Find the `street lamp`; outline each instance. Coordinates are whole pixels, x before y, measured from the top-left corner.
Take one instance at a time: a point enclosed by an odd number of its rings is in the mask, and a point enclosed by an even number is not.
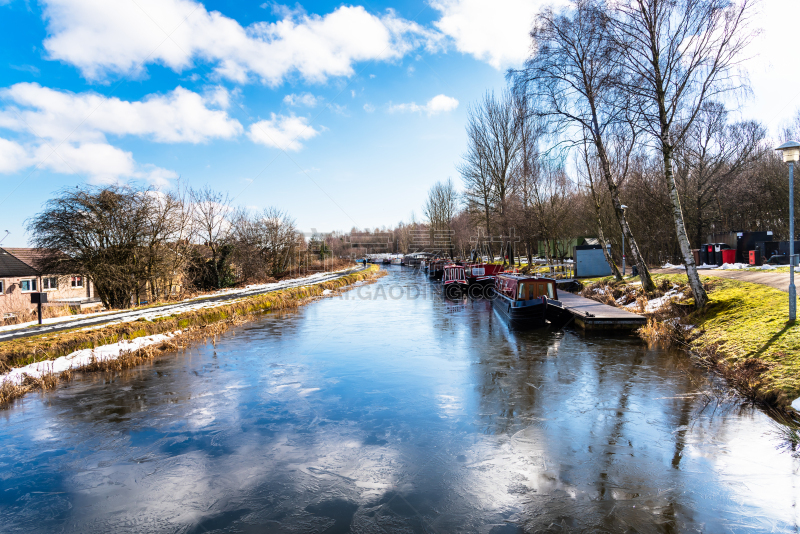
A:
[[[797,261],[794,249],[794,198],[793,187],[794,163],[800,159],[800,143],[793,141],[788,141],[774,150],[781,151],[783,157],[783,161],[789,163],[789,255],[790,273],[789,296],[790,301],[789,306],[789,321],[792,322],[796,320],[796,290],[794,282],[794,268]]]
[[[622,275],[625,276],[626,272],[626,264],[625,245],[625,241],[624,228],[622,234]],[[624,217],[625,210],[629,207],[625,205],[621,205],[620,207],[622,211]]]

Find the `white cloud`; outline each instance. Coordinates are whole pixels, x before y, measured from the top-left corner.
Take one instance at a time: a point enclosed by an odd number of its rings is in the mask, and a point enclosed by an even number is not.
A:
[[[136,172],[136,165],[132,154],[105,143],[93,143],[89,142],[76,145],[65,143],[58,147],[55,154],[49,145],[40,145],[32,151],[37,162],[42,161],[41,167],[46,168],[58,173],[88,175],[93,182],[100,183],[111,183],[122,177],[133,177]]]
[[[535,16],[544,5],[564,3],[559,0],[495,0],[491,2],[484,0],[430,0],[430,5],[441,13],[441,18],[433,24],[442,32],[453,39],[457,50],[487,62],[497,69],[520,64],[526,59],[530,51],[531,40],[529,35]]]
[[[334,103],[332,103],[327,105],[328,108],[332,113],[343,116],[349,116],[347,113],[347,105],[341,105]]]
[[[180,142],[203,143],[215,138],[232,138],[243,132],[243,126],[220,108],[228,107],[230,95],[224,88],[212,88],[203,96],[180,87],[164,95],[150,95],[139,101],[124,101],[90,92],[77,94],[43,87],[37,84],[20,83],[0,91],[0,98],[9,104],[0,109],[0,128],[16,132],[21,142],[0,139],[0,172],[7,173],[34,166],[59,173],[81,175],[96,183],[107,183],[122,179],[140,179],[160,185],[178,176],[173,171],[152,165],[139,165],[132,154],[108,143],[106,136],[135,136],[168,143]]]
[[[179,175],[173,171],[161,168],[154,165],[148,164],[141,167],[134,175],[134,177],[146,180],[148,182],[156,186],[161,187],[167,186],[171,180],[178,179]]]
[[[286,12],[283,19],[275,23],[259,22],[246,27],[216,11],[209,12],[203,5],[193,0],[138,0],[134,2],[110,2],[106,0],[44,0],[49,37],[43,43],[50,57],[76,65],[89,80],[104,80],[110,74],[143,74],[145,63],[158,63],[177,71],[194,67],[197,62],[213,63],[217,75],[242,84],[254,78],[274,86],[280,84],[287,76],[296,73],[308,81],[321,82],[332,76],[352,76],[354,62],[373,60],[385,61],[400,58],[409,50],[424,45],[434,47],[438,35],[415,23],[400,18],[390,9],[380,16],[370,14],[362,6],[342,6],[323,16],[294,11]]]
[[[180,87],[164,95],[150,95],[141,101],[130,102],[93,93],[74,93],[58,91],[32,83],[20,83],[0,91],[0,98],[13,104],[0,110],[0,127],[20,132],[27,131],[37,136],[59,142],[68,138],[71,142],[104,141],[106,134],[122,136],[131,135],[146,137],[159,142],[181,142],[200,143],[215,138],[233,138],[244,130],[238,121],[229,117],[226,111],[208,108],[208,104],[227,104],[227,94],[223,89],[214,91],[205,99],[200,95]]]
[[[0,138],[0,173],[8,173],[15,172],[30,165],[30,157],[25,148],[15,142]]]
[[[368,113],[372,113],[376,110],[375,106],[372,105],[368,103],[366,103],[365,105],[364,103],[363,109]]]
[[[2,165],[2,139],[0,139],[0,172],[14,172],[26,167],[36,167],[58,173],[79,175],[88,178],[91,183],[112,183],[124,179],[140,179],[160,186],[178,177],[175,172],[152,165],[140,165],[135,162],[132,154],[106,143],[96,143],[90,142],[78,144],[64,143],[60,145],[40,144],[23,148],[25,155],[21,158],[22,164],[16,168],[4,169]]]
[[[421,106],[413,102],[393,105],[389,106],[388,110],[390,113],[401,112],[425,112],[430,116],[445,112],[451,111],[457,108],[459,104],[458,99],[441,94],[434,97],[430,100],[425,105]]]
[[[297,106],[314,107],[318,104],[319,99],[312,94],[307,92],[299,94],[294,94],[294,93],[286,95],[283,99],[284,103],[290,106]]]
[[[262,120],[251,125],[248,132],[248,136],[253,142],[285,150],[298,151],[303,147],[302,142],[317,136],[320,132],[309,125],[307,119],[303,117],[277,115],[273,113],[270,120]]]

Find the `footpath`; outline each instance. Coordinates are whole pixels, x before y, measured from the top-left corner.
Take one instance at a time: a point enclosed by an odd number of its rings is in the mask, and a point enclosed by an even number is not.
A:
[[[703,269],[698,271],[701,276],[711,276],[737,280],[764,285],[786,292],[788,292],[789,282],[789,272],[750,271],[730,269]],[[651,269],[651,272],[657,274],[686,274],[685,269],[677,268],[657,269]],[[796,280],[796,284],[800,283],[800,280]]]

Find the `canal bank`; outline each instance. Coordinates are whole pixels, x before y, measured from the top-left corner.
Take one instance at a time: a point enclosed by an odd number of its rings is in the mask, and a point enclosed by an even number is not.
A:
[[[694,310],[692,297],[683,274],[652,274],[660,289],[659,295],[649,301],[642,293],[636,277],[617,284],[612,278],[599,279],[587,284],[583,294],[607,304],[638,310],[648,316],[648,325],[638,332],[648,342],[671,344],[688,352],[703,365],[720,373],[734,389],[747,398],[780,410],[788,410],[792,402],[800,396],[800,324],[788,324],[788,295],[784,291],[757,283],[708,275],[701,276],[709,296],[709,302],[703,310]]]
[[[793,532],[798,524],[797,460],[782,451],[770,419],[756,409],[725,401],[714,379],[677,351],[646,346],[635,336],[585,336],[572,330],[512,330],[486,300],[446,301],[425,279],[408,269],[392,268],[358,299],[357,290],[278,313],[265,314],[216,338],[108,377],[100,373],[85,374],[57,389],[19,399],[0,417],[0,461],[4,466],[0,504],[0,532],[485,532]]]
[[[53,389],[61,381],[71,379],[75,371],[115,371],[132,367],[155,357],[164,352],[177,349],[194,338],[216,337],[231,327],[254,319],[256,315],[271,311],[296,307],[327,295],[333,295],[344,288],[373,280],[384,274],[377,266],[370,266],[355,272],[349,271],[329,276],[323,281],[308,280],[306,285],[301,278],[293,287],[250,295],[246,294],[223,299],[215,298],[195,299],[182,307],[174,305],[141,310],[139,318],[131,317],[94,326],[81,325],[73,329],[61,327],[58,331],[0,342],[0,363],[5,372],[0,377],[0,407],[30,391]],[[137,314],[136,310],[125,315]]]

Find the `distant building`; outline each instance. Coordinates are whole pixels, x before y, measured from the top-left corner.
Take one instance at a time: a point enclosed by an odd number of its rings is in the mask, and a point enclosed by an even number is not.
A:
[[[48,305],[67,305],[81,309],[100,306],[102,302],[95,296],[92,282],[83,274],[65,275],[58,275],[46,272],[42,267],[40,261],[44,254],[40,250],[29,248],[0,248],[0,318],[6,318],[10,315],[32,311],[36,306],[30,302],[30,292],[44,292],[48,294]]]

